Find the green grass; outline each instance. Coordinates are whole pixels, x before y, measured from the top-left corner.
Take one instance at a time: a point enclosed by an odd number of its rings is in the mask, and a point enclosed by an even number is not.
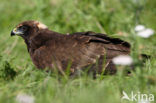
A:
[[[124,91],[130,95],[131,91],[138,93],[138,92],[142,93],[153,94],[155,97],[155,103],[156,101],[156,55],[155,51],[156,39],[155,41],[156,35],[150,36],[152,37],[146,39],[136,36],[134,29],[135,25],[142,24],[156,31],[156,6],[156,0],[0,0],[0,14],[1,12],[0,21],[0,103],[16,103],[16,95],[20,93],[24,93],[35,96],[35,103],[121,103],[122,91]],[[136,71],[132,72],[132,76],[126,76],[121,74],[120,72],[113,76],[104,76],[102,80],[100,77],[95,80],[88,76],[84,76],[77,78],[73,79],[61,77],[52,73],[48,73],[41,70],[36,69],[32,63],[25,44],[22,38],[16,37],[10,37],[10,33],[13,28],[19,23],[25,20],[37,20],[42,22],[48,26],[51,30],[56,31],[62,33],[67,33],[89,31],[93,31],[97,32],[106,33],[110,36],[122,38],[124,40],[128,41],[132,46],[132,52],[131,54],[133,58],[135,63],[139,62],[137,55],[141,53],[144,53],[152,56],[151,60],[147,61],[143,67],[139,65],[135,67]],[[129,103],[129,101],[124,100],[123,103]]]

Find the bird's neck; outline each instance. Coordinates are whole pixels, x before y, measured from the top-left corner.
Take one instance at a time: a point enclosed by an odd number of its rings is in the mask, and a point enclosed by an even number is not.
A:
[[[41,43],[39,42],[35,42],[32,38],[32,40],[25,39],[25,42],[27,46],[28,52],[33,53],[36,49],[40,47]]]
[[[29,52],[33,52],[37,49],[44,45],[46,45],[46,44],[49,40],[55,42],[56,41],[60,41],[60,38],[64,38],[65,35],[63,35],[59,33],[48,30],[47,30],[45,34],[45,31],[41,31],[40,33],[35,36],[31,38],[24,38],[26,44]]]

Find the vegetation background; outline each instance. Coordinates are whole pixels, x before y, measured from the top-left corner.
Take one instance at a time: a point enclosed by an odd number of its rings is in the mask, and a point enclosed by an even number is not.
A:
[[[122,103],[120,102],[127,103],[131,101],[121,101],[121,97],[123,96],[122,91],[125,91],[129,96],[132,90],[135,93],[141,93],[154,94],[156,102],[156,58],[155,48],[156,42],[156,35],[154,35],[149,38],[142,38],[137,36],[134,28],[136,25],[141,24],[156,31],[156,0],[0,0],[0,69],[0,103],[16,103],[16,96],[20,93],[25,93],[34,97],[35,99],[35,103]],[[132,51],[131,56],[133,57],[134,61],[138,65],[135,67],[136,71],[132,72],[132,76],[126,76],[121,73],[117,73],[116,75],[112,76],[101,76],[95,80],[88,76],[84,76],[77,78],[73,79],[61,77],[46,72],[41,70],[37,70],[33,65],[27,50],[26,46],[21,38],[17,37],[10,37],[10,33],[13,28],[19,23],[26,20],[36,20],[40,21],[48,26],[51,30],[56,31],[62,33],[67,33],[88,31],[92,31],[109,34],[109,36],[118,37],[128,41],[132,46]],[[152,56],[152,58],[143,65],[139,65],[139,60],[137,54],[144,53]]]

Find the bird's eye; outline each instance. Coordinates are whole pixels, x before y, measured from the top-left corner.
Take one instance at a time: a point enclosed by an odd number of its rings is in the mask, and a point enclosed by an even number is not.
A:
[[[27,31],[28,29],[28,27],[26,26],[20,26],[19,29],[23,31]]]

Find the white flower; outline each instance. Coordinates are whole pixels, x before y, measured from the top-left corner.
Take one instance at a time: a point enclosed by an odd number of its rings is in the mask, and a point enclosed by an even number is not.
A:
[[[144,30],[146,28],[142,25],[138,25],[135,27],[135,31],[138,32]]]
[[[137,35],[142,37],[147,38],[154,34],[154,30],[153,30],[149,28],[146,29],[138,32]]]
[[[138,36],[145,38],[147,38],[154,34],[154,30],[153,30],[149,28],[144,28],[146,27],[142,25],[138,25],[135,27],[135,31],[136,31]]]
[[[30,96],[26,94],[18,94],[16,98],[16,99],[18,102],[19,103],[34,103],[34,97]]]
[[[114,64],[119,65],[131,65],[133,61],[131,57],[127,55],[120,55],[118,56],[113,58],[113,60],[112,60]]]

